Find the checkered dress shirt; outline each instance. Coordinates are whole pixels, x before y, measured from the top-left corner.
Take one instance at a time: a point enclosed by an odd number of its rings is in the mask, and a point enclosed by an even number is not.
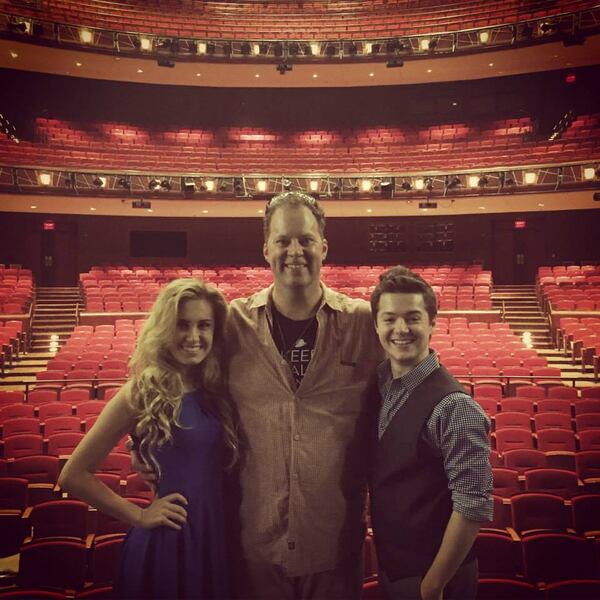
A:
[[[453,504],[453,510],[473,521],[487,521],[493,519],[492,474],[489,459],[489,439],[490,421],[478,404],[467,393],[455,392],[446,396],[435,406],[422,431],[422,439],[442,457]],[[428,357],[405,375],[394,379],[388,359],[378,366],[379,391],[383,400],[378,419],[378,434],[380,439],[390,422],[412,393],[434,370],[440,367],[436,353],[432,350]]]

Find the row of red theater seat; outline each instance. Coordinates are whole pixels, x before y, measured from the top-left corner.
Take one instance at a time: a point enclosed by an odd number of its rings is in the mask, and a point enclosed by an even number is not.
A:
[[[3,458],[7,459],[46,454],[44,455],[63,457],[70,456],[85,434],[80,431],[76,432],[70,431],[60,431],[62,432],[52,434],[45,437],[41,434],[29,433],[16,434],[8,436],[0,440],[0,450]],[[117,447],[121,451],[125,452],[125,446],[126,438],[123,438]]]
[[[576,496],[589,493],[597,495],[600,500],[600,486],[596,478],[589,477],[589,473],[597,473],[600,468],[600,453],[596,451],[581,451],[587,454],[586,458],[589,462],[596,461],[590,465],[577,466],[576,470],[550,467],[535,467],[527,469],[521,473],[515,469],[496,467],[492,469],[493,479],[493,495],[503,498],[508,498],[525,493],[546,493],[561,497],[566,500]],[[520,528],[513,526],[520,534]]]
[[[565,356],[571,355],[571,361],[573,365],[581,362],[581,371],[585,372],[588,367],[592,368],[595,382],[600,374],[600,317],[584,317],[570,316],[560,318],[558,326],[554,328],[553,333],[556,347],[563,352]]]
[[[305,39],[309,30],[311,38],[340,39],[421,34],[509,23],[519,20],[543,17],[592,6],[593,2],[575,2],[568,0],[533,7],[527,10],[517,1],[484,3],[474,2],[432,7],[413,6],[402,3],[364,5],[360,3],[331,6],[326,3],[312,3],[311,8],[290,3],[278,11],[272,11],[273,3],[267,3],[267,10],[254,3],[240,3],[229,6],[223,3],[204,3],[202,12],[186,10],[180,5],[169,11],[167,21],[163,12],[146,5],[125,5],[116,3],[76,2],[69,0],[59,0],[49,4],[44,17],[50,20],[110,29],[147,32],[173,36],[204,36],[217,38],[264,39]],[[28,8],[8,3],[4,0],[0,8],[28,16],[41,16]]]
[[[31,304],[33,297],[33,280],[31,270],[27,269],[5,267],[5,265],[0,265],[0,314],[20,314],[26,312]]]
[[[570,420],[574,417],[600,413],[600,398],[576,398],[572,399],[545,397],[534,399],[521,396],[509,396],[498,398],[487,396],[478,396],[476,391],[475,400],[482,408],[490,418],[509,412],[514,419],[517,412],[530,420],[526,422],[529,427],[532,419],[536,424],[538,415],[546,415],[538,422],[555,423],[559,427],[561,422],[566,423],[566,419]],[[505,422],[505,417],[501,417],[500,422]],[[532,389],[540,389],[532,385]]]
[[[584,493],[600,493],[600,451],[596,450],[579,451],[575,453],[574,463],[557,467],[553,463],[552,455],[535,448],[516,448],[500,453],[496,450],[490,450],[490,461],[493,469],[497,470],[495,481],[496,488],[509,487],[511,491],[510,495],[525,491],[524,484],[524,477],[527,472],[534,469],[549,469],[575,473],[578,478],[578,484],[582,484]],[[506,493],[495,492],[500,496],[506,496]]]
[[[600,430],[600,412],[582,413],[576,415],[574,419],[568,414],[552,412],[544,412],[542,405],[542,409],[532,416],[521,412],[511,411],[506,408],[491,415],[492,429],[496,431],[510,427],[516,427],[528,430],[537,433],[546,429],[564,429],[565,431],[579,433],[586,430],[595,429]]]
[[[44,502],[61,499],[62,492],[57,486],[58,476],[65,460],[53,455],[30,455],[27,456],[3,459],[4,471],[0,476],[0,510],[24,510],[28,507],[35,507]],[[128,453],[113,452],[98,470],[97,474],[101,481],[117,494],[127,497],[134,496],[151,499],[152,493],[136,473],[131,472],[131,459]],[[104,527],[98,527],[94,521],[90,520],[87,530],[81,537],[85,537],[86,533],[109,533],[126,531],[125,524],[121,523],[121,530],[107,532]],[[57,532],[58,535],[69,535],[65,532]],[[105,520],[110,518],[106,515],[102,515]]]
[[[56,390],[33,390],[27,394],[27,400],[4,402],[0,403],[0,428],[10,420],[25,419],[19,433],[44,433],[46,429],[45,424],[49,421],[65,417],[67,421],[61,422],[55,421],[56,425],[48,432],[53,433],[61,431],[86,431],[94,422],[88,420],[99,415],[109,398],[98,400],[91,400],[83,394],[73,395],[72,391],[66,390],[61,398]],[[14,425],[2,429],[2,434],[8,435],[16,429]],[[31,426],[34,420],[36,423],[35,427]],[[74,423],[77,418],[78,425]],[[12,401],[19,398],[11,398]]]
[[[158,268],[139,269],[135,272],[130,269],[119,270],[112,268],[101,271],[97,268],[79,275],[86,308],[88,312],[144,312],[150,309],[162,283],[178,277],[199,277],[219,288],[228,300],[249,295],[256,292],[272,282],[272,274],[267,267],[247,269],[223,267],[218,269],[194,268],[186,269]],[[492,310],[490,293],[491,271],[474,270],[454,271],[449,270],[437,271],[421,269],[422,276],[431,283],[433,290],[438,294],[440,310]],[[367,269],[356,267],[337,268],[331,265],[322,272],[322,279],[326,285],[354,297],[368,299],[385,267],[374,267]]]
[[[600,401],[576,402],[574,406],[577,410],[574,419],[570,413],[570,406],[562,400],[557,403],[550,399],[540,401],[535,407],[532,402],[528,407],[520,399],[505,398],[500,403],[500,411],[494,400],[477,398],[477,401],[491,418],[493,432],[508,428],[517,428],[533,434],[540,450],[547,451],[549,443],[559,443],[550,433],[550,441],[537,434],[547,430],[562,430],[570,434],[577,434],[590,430],[600,430]],[[22,434],[41,434],[47,436],[63,432],[85,432],[92,426],[105,404],[105,400],[90,400],[88,395],[79,393],[75,396],[73,391],[67,389],[53,400],[37,405],[33,391],[28,403],[13,403],[0,405],[0,439]],[[574,438],[565,434],[560,438],[574,449],[576,439],[583,443],[578,435]],[[587,443],[600,443],[593,437]],[[512,404],[522,410],[511,410]],[[585,407],[589,407],[590,412],[585,412]],[[565,412],[557,412],[561,408]],[[34,416],[37,409],[38,416]]]
[[[0,481],[4,478],[16,478],[27,481],[27,506],[34,506],[43,501],[60,498],[60,491],[56,486],[60,471],[65,461],[65,456],[42,454],[38,453],[0,459]],[[109,454],[100,466],[97,471],[106,484],[117,492],[127,495],[147,495],[148,490],[138,476],[132,472],[130,454],[115,450]]]
[[[187,146],[250,146],[254,147],[299,146],[346,146],[351,151],[360,152],[365,146],[404,143],[426,147],[428,142],[455,141],[466,141],[477,147],[477,142],[488,140],[491,145],[501,146],[504,137],[508,143],[512,137],[519,139],[534,130],[530,117],[497,121],[462,123],[452,123],[419,127],[414,125],[368,127],[357,129],[313,130],[294,130],[263,128],[214,127],[210,129],[179,128],[175,130],[163,129],[153,129],[131,123],[109,122],[81,123],[41,117],[35,119],[35,133],[40,140],[64,142],[78,142],[80,147],[99,142],[112,142],[124,144],[144,144]],[[598,124],[598,115],[582,115],[570,125],[569,131],[577,136],[595,130]]]
[[[520,577],[522,581],[532,584],[546,584],[557,581],[572,579],[598,579],[598,541],[593,539],[566,533],[539,533],[525,536],[518,541],[509,535],[490,532],[483,532],[478,535],[475,545],[479,558],[479,567],[480,577]],[[538,596],[507,596],[521,599]],[[496,598],[507,598],[505,595]],[[572,599],[574,596],[564,596]]]
[[[141,133],[129,137],[133,145],[122,145],[122,139],[115,140],[103,133],[90,134],[91,124],[64,123],[63,128],[38,121],[38,142],[22,140],[17,149],[6,136],[0,136],[0,159],[12,164],[31,164],[75,166],[89,164],[106,168],[135,165],[141,168],[168,168],[177,166],[181,169],[197,168],[217,172],[238,166],[244,172],[272,168],[291,169],[295,172],[306,170],[341,170],[385,167],[404,168],[410,166],[428,168],[451,166],[460,158],[459,169],[479,164],[485,166],[499,160],[503,164],[520,164],[524,161],[592,160],[597,155],[600,144],[600,130],[597,125],[579,129],[576,139],[569,143],[526,140],[522,134],[478,140],[479,130],[472,127],[473,141],[455,139],[446,143],[420,144],[415,140],[411,142],[375,139],[367,144],[309,144],[310,152],[296,143],[235,141],[221,142],[222,136],[218,136],[209,144],[197,144],[193,139],[168,145]],[[248,150],[261,149],[257,156],[248,162]]]
[[[600,428],[586,429],[575,434],[573,430],[557,428],[542,429],[533,434],[529,425],[528,427],[509,427],[498,429],[491,435],[493,448],[501,453],[514,449],[537,449],[548,454],[556,459],[554,465],[560,467],[574,465],[575,453],[579,451],[593,451],[600,450]]]

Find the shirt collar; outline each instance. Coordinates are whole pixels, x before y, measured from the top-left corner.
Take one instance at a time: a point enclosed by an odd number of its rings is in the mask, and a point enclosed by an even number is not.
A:
[[[324,305],[328,305],[331,309],[339,311],[343,310],[341,299],[338,293],[332,290],[320,282],[323,293],[319,307],[319,311]],[[269,303],[274,285],[273,284],[251,296],[248,301],[248,309],[266,307]]]
[[[377,375],[380,389],[392,383],[396,383],[407,390],[410,394],[415,389],[434,371],[440,366],[436,351],[430,349],[428,356],[406,374],[401,377],[393,378],[389,358],[382,362],[377,368]]]

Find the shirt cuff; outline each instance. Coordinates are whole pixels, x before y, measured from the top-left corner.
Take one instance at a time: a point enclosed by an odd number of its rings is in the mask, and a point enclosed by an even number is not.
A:
[[[453,491],[452,494],[453,510],[469,520],[480,522],[493,521],[493,499],[490,497],[486,497],[463,494],[459,492]]]

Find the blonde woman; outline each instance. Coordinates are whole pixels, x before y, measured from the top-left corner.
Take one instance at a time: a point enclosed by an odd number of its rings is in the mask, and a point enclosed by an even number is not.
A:
[[[119,569],[114,586],[115,598],[230,598],[223,510],[223,470],[237,459],[237,442],[222,369],[224,336],[227,307],[225,300],[217,290],[195,279],[178,279],[167,285],[161,292],[140,335],[131,363],[131,378],[105,408],[94,426],[76,449],[58,478],[61,488],[108,514],[132,525],[122,549]],[[113,492],[94,476],[94,472],[117,443],[127,433],[132,433],[139,458],[157,474],[156,497],[147,508],[142,509]]]

